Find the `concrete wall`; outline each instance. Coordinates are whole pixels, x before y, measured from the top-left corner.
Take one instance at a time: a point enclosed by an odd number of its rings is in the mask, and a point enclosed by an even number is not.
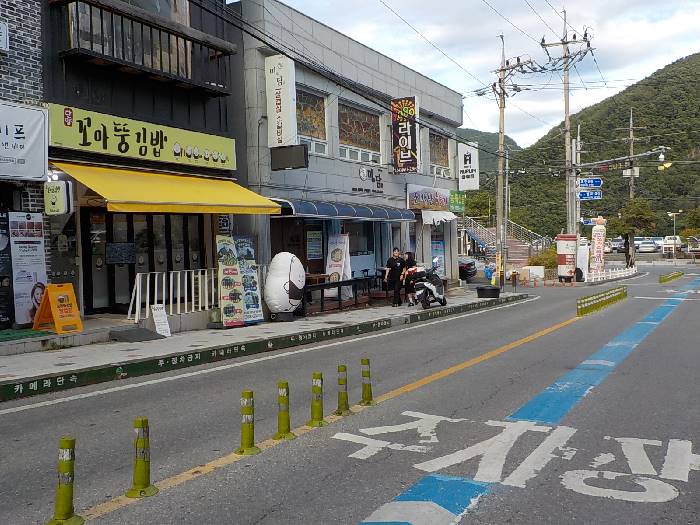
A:
[[[457,190],[454,168],[449,179],[430,175],[428,128],[421,129],[420,173],[408,175],[394,174],[391,165],[391,147],[390,114],[387,109],[339,86],[315,71],[297,63],[296,72],[297,86],[325,96],[328,155],[310,155],[309,168],[271,172],[267,142],[267,115],[264,58],[277,53],[253,37],[244,35],[244,60],[249,182],[250,188],[267,196],[382,205],[406,208],[406,187],[408,183]],[[277,40],[294,49],[312,61],[320,63],[346,78],[389,97],[418,96],[420,120],[452,135],[462,122],[462,95],[379,53],[317,21],[275,0],[242,0],[235,5],[240,6],[243,17]],[[339,140],[338,113],[339,101],[380,115],[381,165],[349,161],[338,157]],[[382,176],[383,193],[367,193],[356,189],[369,186],[360,179],[360,168],[370,168]],[[248,225],[260,238],[261,261],[264,265],[269,259],[263,256],[265,231],[270,222],[260,217]],[[450,139],[451,167],[456,164],[456,147]],[[427,231],[428,253],[430,235]]]

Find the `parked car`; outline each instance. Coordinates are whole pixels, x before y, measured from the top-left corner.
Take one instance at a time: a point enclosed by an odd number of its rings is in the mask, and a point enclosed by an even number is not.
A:
[[[607,240],[606,239],[604,246],[604,253],[612,253],[613,251],[613,245],[611,241]]]
[[[579,240],[579,246],[590,246],[590,240],[587,238],[582,236]]]
[[[688,253],[696,253],[696,254],[700,253],[700,238],[690,236],[692,237],[688,237],[687,241],[688,249]]]
[[[624,240],[620,237],[616,238],[611,241],[613,251],[616,252],[620,253],[624,251]]]
[[[660,251],[661,249],[662,251],[664,238],[662,237],[652,237],[651,239],[654,241]]]
[[[477,271],[476,264],[476,260],[470,257],[458,256],[459,274],[459,279],[468,281],[476,275]]]
[[[674,235],[664,237],[663,246],[663,253],[672,253],[681,249],[683,243],[679,235]]]
[[[639,253],[654,253],[658,251],[656,243],[652,240],[644,240],[640,242],[640,243],[637,249]]]

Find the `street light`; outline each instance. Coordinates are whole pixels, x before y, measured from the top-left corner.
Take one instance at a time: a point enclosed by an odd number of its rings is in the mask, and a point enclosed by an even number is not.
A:
[[[673,218],[673,234],[674,238],[673,243],[673,256],[674,264],[675,266],[676,256],[676,216],[684,212],[683,211],[682,209],[679,209],[678,212],[667,212],[668,216]]]

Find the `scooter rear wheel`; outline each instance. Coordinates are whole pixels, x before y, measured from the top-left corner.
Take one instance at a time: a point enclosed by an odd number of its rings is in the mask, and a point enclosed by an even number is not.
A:
[[[423,309],[429,309],[430,307],[430,300],[425,298],[421,301],[421,302]]]

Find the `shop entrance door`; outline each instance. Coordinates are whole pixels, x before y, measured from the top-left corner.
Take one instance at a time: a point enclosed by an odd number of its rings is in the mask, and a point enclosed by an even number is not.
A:
[[[132,290],[137,273],[178,271],[203,268],[203,223],[201,215],[149,214],[108,213],[104,208],[81,208],[81,228],[83,279],[83,297],[86,313],[117,313],[124,314],[128,311]],[[160,290],[158,300],[164,299]]]

